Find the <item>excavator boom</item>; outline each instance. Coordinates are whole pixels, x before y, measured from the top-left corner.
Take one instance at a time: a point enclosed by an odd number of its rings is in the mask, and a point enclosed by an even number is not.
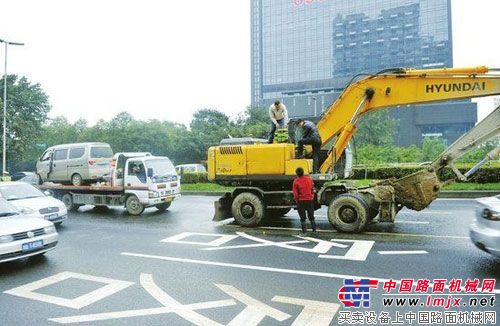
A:
[[[336,137],[334,144],[327,158],[323,163],[320,170],[324,174],[330,172],[335,163],[340,157],[356,130],[358,124],[363,115],[376,110],[395,106],[413,104],[496,95],[500,94],[500,71],[482,66],[469,68],[431,69],[426,70],[404,69],[396,69],[373,75],[350,84],[330,107],[326,111],[317,126],[324,146]]]

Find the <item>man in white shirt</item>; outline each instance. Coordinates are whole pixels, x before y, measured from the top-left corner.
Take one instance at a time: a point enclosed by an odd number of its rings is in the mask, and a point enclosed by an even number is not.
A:
[[[276,129],[281,129],[286,127],[288,123],[288,115],[286,106],[279,101],[275,101],[269,108],[269,115],[272,122],[272,127],[271,132],[269,136],[269,143],[273,143]]]

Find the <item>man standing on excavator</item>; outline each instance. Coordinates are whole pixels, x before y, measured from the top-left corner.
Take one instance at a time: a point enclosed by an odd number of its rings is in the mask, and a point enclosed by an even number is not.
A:
[[[313,122],[301,119],[297,119],[297,126],[302,129],[302,138],[298,142],[298,154],[301,159],[303,156],[303,149],[304,145],[312,145],[313,165],[313,174],[318,173],[319,169],[319,154],[321,147],[322,141],[317,128]]]
[[[268,142],[273,144],[276,129],[281,129],[286,127],[288,123],[288,115],[286,106],[277,99],[269,108],[269,115],[272,123],[272,127]]]

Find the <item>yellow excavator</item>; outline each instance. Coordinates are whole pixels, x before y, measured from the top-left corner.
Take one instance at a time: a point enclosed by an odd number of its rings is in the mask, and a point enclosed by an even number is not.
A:
[[[328,219],[334,228],[342,232],[361,232],[369,222],[394,222],[397,212],[403,207],[418,210],[424,209],[436,198],[444,182],[450,182],[439,179],[437,172],[447,166],[451,167],[459,179],[464,180],[488,160],[497,158],[499,149],[493,151],[476,167],[463,176],[453,165],[453,161],[470,150],[500,133],[500,112],[498,108],[480,123],[454,143],[431,164],[415,174],[399,179],[392,178],[364,188],[356,188],[343,184],[328,182],[333,179],[335,168],[345,160],[345,151],[363,116],[375,110],[403,105],[479,97],[500,94],[500,70],[481,66],[472,68],[416,69],[389,69],[376,74],[353,79],[337,99],[324,113],[317,125],[322,141],[323,157],[319,174],[312,176],[315,181],[317,207],[328,205]],[[295,206],[290,189],[297,167],[303,167],[307,174],[312,172],[312,160],[296,158],[295,145],[290,143],[266,144],[250,139],[240,141],[223,140],[220,146],[211,147],[208,152],[208,178],[220,184],[237,186],[215,202],[215,221],[234,217],[237,223],[244,226],[257,226],[265,216],[282,216]]]

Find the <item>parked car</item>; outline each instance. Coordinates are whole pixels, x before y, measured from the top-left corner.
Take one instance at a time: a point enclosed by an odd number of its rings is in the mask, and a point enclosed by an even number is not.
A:
[[[39,179],[36,173],[34,172],[26,172],[22,171],[24,172],[20,172],[14,173],[11,177],[11,181],[19,181],[26,182],[32,184],[38,184]]]
[[[38,217],[31,217],[24,214],[17,208],[4,199],[0,197],[0,263],[28,257],[38,255],[42,255],[56,247],[58,240],[58,234],[53,223]]]
[[[34,211],[47,220],[59,225],[68,218],[67,210],[63,202],[44,193],[32,185],[24,182],[5,182],[0,184],[0,196],[19,209],[27,208]]]
[[[175,169],[178,174],[190,173],[203,172],[207,172],[206,167],[201,164],[181,164],[183,165],[179,165],[175,166]]]
[[[470,226],[470,237],[472,241],[478,248],[495,256],[500,257],[500,195],[492,197],[480,198],[476,200],[477,204],[476,209],[476,218]]]
[[[113,153],[109,144],[103,143],[78,143],[72,144],[60,145],[48,148],[39,159],[36,166],[38,176],[41,183],[47,181],[63,183],[70,183],[76,186],[91,182],[96,181],[111,172],[112,166]]]

